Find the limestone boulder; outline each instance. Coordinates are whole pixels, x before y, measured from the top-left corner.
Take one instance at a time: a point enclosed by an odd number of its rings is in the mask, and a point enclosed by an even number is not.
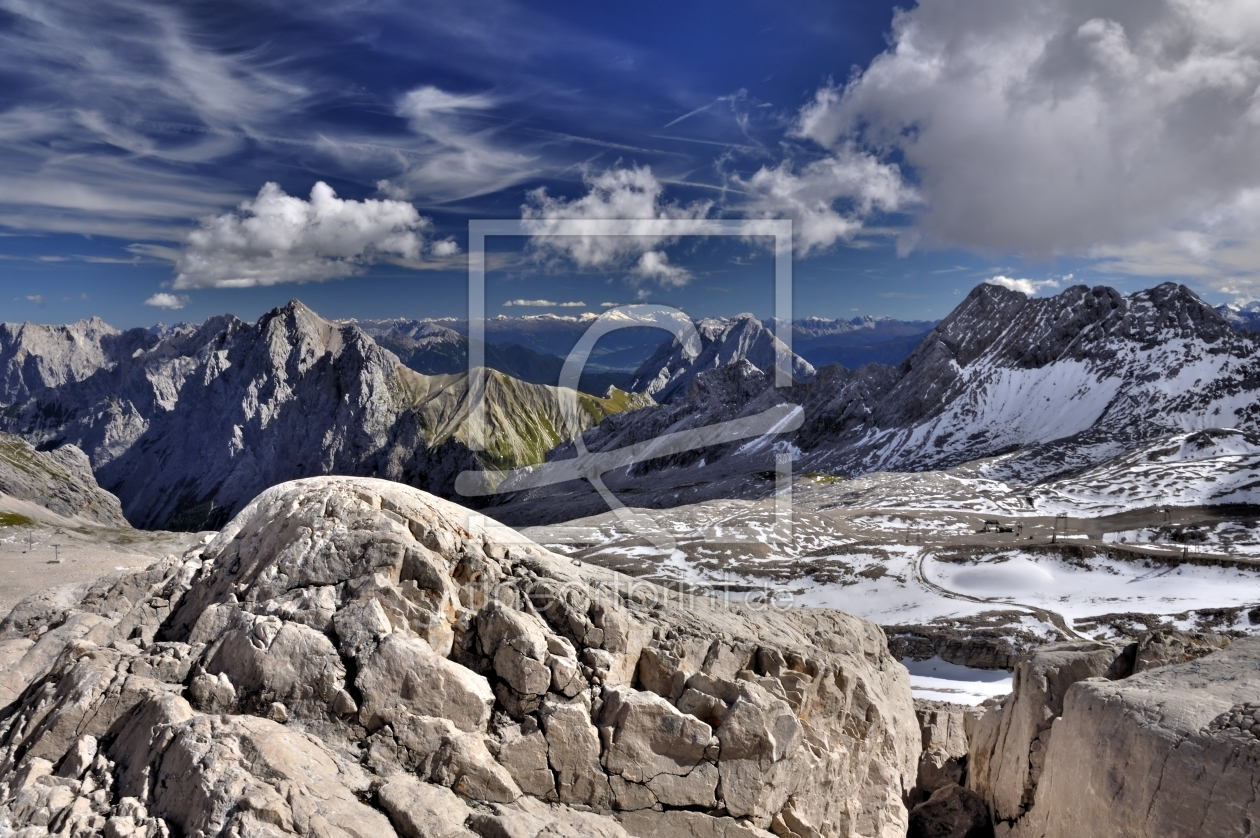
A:
[[[1237,836],[1248,835],[1260,821],[1260,737],[1251,730],[1260,727],[1260,637],[1234,641],[1227,648],[1194,661],[1146,671],[1120,681],[1092,680],[1079,682],[1066,692],[1061,718],[1056,722],[1030,812],[1013,826],[1011,835],[1062,838],[1089,834],[1131,838],[1154,835]]]
[[[1133,672],[1137,673],[1169,665],[1179,664],[1200,658],[1225,648],[1231,641],[1230,637],[1204,632],[1187,632],[1163,630],[1143,633],[1138,639],[1133,650]]]
[[[284,621],[274,616],[258,616],[237,609],[231,620],[204,653],[202,667],[211,676],[225,675],[236,693],[236,700],[243,711],[256,714],[276,703],[283,704],[287,713],[299,717],[323,718],[330,715],[333,701],[345,685],[346,670],[337,649],[326,635],[301,623]]]
[[[716,763],[718,748],[709,725],[681,711],[654,693],[623,689],[608,690],[604,696],[600,731],[604,746],[604,769],[610,776],[619,809],[649,808],[659,804],[674,807],[712,807],[716,805],[716,789],[719,777]]]
[[[776,812],[782,809],[794,792],[810,782],[809,772],[794,759],[803,745],[803,725],[785,700],[775,697],[757,684],[747,682],[740,685],[740,694],[717,733],[720,745],[719,762],[723,799],[728,811],[737,817],[747,817],[760,826],[768,826]]]
[[[569,700],[550,694],[541,706],[540,717],[547,744],[549,764],[555,775],[556,789],[560,802],[585,805],[598,809],[607,809],[611,805],[612,793],[608,778],[600,762],[601,744],[598,732],[592,721],[589,699],[584,695]]]
[[[414,777],[401,775],[392,778],[377,791],[377,799],[402,838],[473,838],[477,834],[464,827],[472,813],[464,801],[448,789],[423,782]]]
[[[119,793],[150,803],[148,808],[180,834],[318,834],[351,838],[391,838],[396,834],[386,816],[359,800],[371,786],[366,775],[355,765],[337,757],[320,740],[265,719],[249,716],[199,716],[179,698],[147,701],[122,728],[110,754],[123,767]]]
[[[405,773],[452,789],[465,799],[482,802],[513,802],[522,795],[509,770],[494,759],[483,735],[462,731],[447,719],[399,713],[390,724],[368,739],[367,763],[377,775],[386,776]]]
[[[371,730],[391,722],[400,712],[448,719],[463,731],[485,730],[494,704],[494,694],[485,678],[437,654],[425,640],[392,634],[385,637],[370,656],[362,660],[354,683],[363,698],[359,714],[360,721]]]
[[[563,559],[472,512],[405,486],[373,479],[326,477],[286,483],[263,492],[204,547],[27,607],[18,617],[23,632],[0,635],[0,818],[67,835],[281,835],[626,836],[903,836],[907,827],[906,795],[914,787],[923,737],[913,714],[908,678],[875,625],[834,611],[757,609],[673,591]]]
[[[556,795],[555,780],[549,761],[549,749],[546,737],[536,721],[531,716],[524,725],[512,724],[500,729],[497,757],[499,763],[508,771],[519,788],[526,794],[545,799]]]
[[[491,664],[494,673],[519,697],[543,696],[547,693],[553,681],[553,670],[549,665],[548,632],[546,624],[538,617],[508,608],[497,602],[489,605],[476,615],[477,638],[481,653]]]
[[[1046,751],[1052,738],[1054,721],[1061,715],[1065,697],[1070,687],[1083,680],[1104,677],[1111,671],[1123,649],[1113,644],[1090,641],[1073,641],[1044,646],[1021,658],[1015,669],[1011,693],[999,707],[991,709],[978,723],[970,745],[968,786],[984,798],[996,820],[1012,821],[1020,818],[1031,804],[1043,768]]]

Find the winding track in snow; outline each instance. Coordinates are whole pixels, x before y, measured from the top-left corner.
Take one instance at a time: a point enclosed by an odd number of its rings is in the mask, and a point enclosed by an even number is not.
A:
[[[1027,611],[1034,616],[1053,625],[1066,637],[1082,640],[1090,639],[1070,626],[1065,618],[1060,614],[1037,607],[1015,602],[982,598],[950,590],[930,580],[924,571],[923,565],[934,553],[927,549],[921,549],[918,557],[913,564],[914,575],[917,582],[930,591],[943,597],[968,601],[980,604],[997,605],[1019,608]]]

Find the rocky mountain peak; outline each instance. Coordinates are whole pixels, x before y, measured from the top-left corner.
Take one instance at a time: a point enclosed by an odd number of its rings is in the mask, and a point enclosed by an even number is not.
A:
[[[195,530],[219,525],[257,493],[276,482],[319,474],[342,473],[382,476],[441,492],[453,492],[454,475],[465,469],[522,466],[538,462],[568,435],[557,389],[491,375],[485,392],[488,428],[487,450],[475,453],[468,447],[469,406],[466,376],[425,376],[404,368],[398,357],[354,324],[330,322],[296,300],[248,323],[229,315],[209,319],[196,328],[158,338],[145,329],[102,337],[79,371],[50,350],[32,358],[9,353],[15,386],[3,427],[41,444],[73,443],[87,453],[101,485],[118,496],[129,519],[138,526]],[[582,396],[574,433],[607,415],[643,404],[623,396],[612,400]],[[48,365],[55,374],[31,373],[30,363]]]
[[[872,364],[853,370],[830,364],[793,389],[773,392],[771,379],[722,362],[732,356],[765,373],[755,349],[739,344],[750,328],[723,330],[692,362],[681,363],[677,353],[659,368],[658,394],[691,371],[695,383],[663,409],[631,413],[586,434],[589,449],[631,445],[665,433],[729,420],[786,400],[803,406],[803,425],[789,440],[799,451],[798,468],[843,473],[938,469],[1003,454],[1001,480],[1032,482],[1083,471],[1172,435],[1208,428],[1256,429],[1260,424],[1260,356],[1255,335],[1236,332],[1222,315],[1185,287],[1170,283],[1126,296],[1109,287],[1073,286],[1052,297],[1031,297],[994,284],[977,287],[928,336],[900,367]],[[638,469],[688,468],[689,460],[675,457]],[[706,453],[709,468],[725,455],[741,456],[739,445]]]
[[[48,325],[28,323],[0,323],[0,403],[12,404],[42,389],[86,380],[101,369],[111,368],[139,348],[148,348],[158,339],[142,328],[121,332],[96,317],[64,325]]]
[[[773,371],[777,352],[783,343],[752,314],[742,314],[728,320],[713,318],[701,320],[696,325],[701,341],[700,351],[696,353],[677,339],[663,345],[636,372],[631,390],[650,394],[662,403],[685,393],[698,374],[744,361],[765,374]],[[811,380],[816,370],[807,361],[793,354],[790,359],[794,381]]]

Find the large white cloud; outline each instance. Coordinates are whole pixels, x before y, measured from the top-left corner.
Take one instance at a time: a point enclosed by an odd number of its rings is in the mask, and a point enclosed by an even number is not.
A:
[[[863,229],[867,220],[876,212],[895,212],[917,202],[917,192],[905,182],[897,165],[880,161],[872,154],[843,144],[831,156],[810,162],[797,171],[786,161],[774,167],[763,167],[748,179],[734,178],[734,182],[748,194],[744,211],[753,216],[792,218],[798,256],[828,248],[839,240],[849,241]]]
[[[896,14],[891,47],[842,87],[826,86],[802,112],[796,133],[829,148],[841,149],[856,141],[887,159],[896,155],[913,170],[926,203],[915,230],[937,243],[1036,255],[1075,253],[1118,259],[1130,270],[1155,274],[1189,262],[1209,276],[1260,274],[1257,247],[1238,247],[1240,239],[1253,241],[1260,228],[1253,211],[1260,175],[1260,6],[1252,0],[1023,0],[923,0],[914,9]]]
[[[424,238],[432,223],[407,202],[394,200],[343,200],[324,182],[314,184],[309,201],[286,194],[276,183],[265,183],[255,199],[243,202],[236,211],[204,219],[200,228],[190,233],[176,264],[177,276],[172,286],[177,289],[209,287],[225,288],[327,280],[353,275],[379,259],[391,258],[417,265],[428,253],[439,256],[451,255],[455,245],[449,240],[430,245]]]
[[[647,166],[586,172],[584,179],[588,192],[580,198],[569,200],[549,196],[542,187],[530,193],[522,211],[535,253],[545,258],[560,258],[586,269],[625,269],[630,281],[652,281],[665,286],[685,285],[692,277],[684,268],[671,264],[662,248],[675,239],[650,232],[650,225],[643,223],[661,219],[700,220],[708,216],[712,203],[700,202],[684,205],[663,200],[663,186]],[[619,220],[618,235],[565,235],[564,221],[572,219]]]

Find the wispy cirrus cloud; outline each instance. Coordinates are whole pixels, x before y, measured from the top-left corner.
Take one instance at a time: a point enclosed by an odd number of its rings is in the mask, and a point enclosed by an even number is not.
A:
[[[579,301],[572,301],[560,302],[543,299],[514,299],[503,303],[503,307],[523,307],[546,308],[579,308],[586,307],[586,303]]]
[[[34,3],[23,0],[2,0],[0,6],[11,18],[0,31],[0,72],[20,94],[0,116],[0,224],[22,229],[168,239],[191,218],[235,201],[229,183],[193,169],[244,150],[251,132],[261,131],[300,109],[309,92],[300,78],[271,69],[264,56],[243,54],[210,45],[186,11],[165,4],[108,0],[86,6],[61,0]]]
[[[540,162],[537,157],[522,153],[496,138],[496,130],[478,120],[499,104],[496,98],[485,93],[455,94],[427,84],[403,95],[397,105],[397,114],[406,119],[417,140],[403,160],[401,172],[377,182],[378,188],[391,198],[404,199],[419,197],[439,203],[464,199],[501,190],[539,174]]]

